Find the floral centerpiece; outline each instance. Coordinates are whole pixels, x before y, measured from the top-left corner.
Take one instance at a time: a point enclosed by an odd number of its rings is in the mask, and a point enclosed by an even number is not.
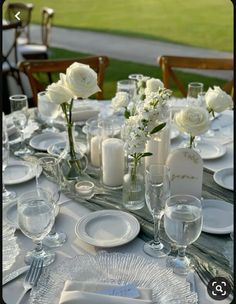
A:
[[[97,84],[97,76],[96,72],[87,65],[75,62],[66,69],[66,74],[60,72],[60,80],[55,83],[53,83],[46,88],[46,93],[50,101],[59,105],[60,105],[65,117],[66,124],[67,128],[68,140],[67,139],[68,144],[64,152],[68,150],[67,157],[67,175],[68,179],[74,179],[78,177],[84,169],[79,156],[78,155],[73,134],[73,126],[72,115],[73,105],[74,99],[82,99],[87,98],[100,90]]]
[[[122,132],[122,137],[125,143],[124,146],[130,159],[130,169],[128,173],[129,177],[127,175],[124,177],[123,192],[123,199],[126,203],[126,207],[130,209],[138,209],[138,207],[142,206],[140,198],[140,203],[135,202],[138,198],[133,197],[135,191],[137,197],[137,187],[143,188],[140,192],[140,196],[143,196],[144,187],[143,174],[138,175],[141,159],[152,155],[152,153],[146,150],[147,141],[155,134],[163,129],[166,125],[165,118],[169,108],[167,102],[171,95],[171,91],[165,88],[160,80],[151,78],[146,80],[145,96],[144,100],[140,99],[134,102],[128,103],[124,95],[116,95],[113,101],[113,108],[116,109],[124,108],[125,123]],[[135,189],[133,194],[131,189]]]

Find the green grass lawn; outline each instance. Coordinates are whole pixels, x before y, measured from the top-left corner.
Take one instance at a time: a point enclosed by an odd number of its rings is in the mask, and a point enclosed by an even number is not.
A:
[[[158,67],[147,65],[118,60],[110,58],[110,64],[106,70],[104,86],[104,99],[111,99],[115,95],[116,89],[116,85],[117,81],[123,79],[127,79],[129,74],[138,73],[148,76],[162,79],[162,74],[160,68]],[[183,81],[184,84],[187,88],[187,84],[192,81],[200,82],[204,83],[205,91],[210,86],[216,85],[221,86],[225,81],[219,79],[193,74],[181,72],[177,72]],[[83,54],[71,51],[56,48],[52,48],[50,54],[50,58],[79,58],[91,55],[89,54]],[[181,96],[181,93],[177,91],[176,86],[173,85],[172,89],[175,96]]]
[[[69,27],[127,35],[150,38],[193,46],[226,51],[233,51],[233,3],[229,0],[126,0],[42,0],[22,0],[19,2],[31,2],[35,5],[32,15],[32,21],[40,23],[40,10],[44,6],[52,7],[55,11],[54,24],[58,26]],[[17,2],[14,0],[7,0],[6,3],[11,2]]]

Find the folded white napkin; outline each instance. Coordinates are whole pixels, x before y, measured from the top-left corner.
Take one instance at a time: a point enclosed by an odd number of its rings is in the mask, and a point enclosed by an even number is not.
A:
[[[138,288],[140,294],[140,298],[131,298],[116,296],[98,294],[94,292],[104,290],[110,288],[119,287],[118,285],[114,285],[94,282],[89,282],[73,281],[67,280],[65,283],[64,288],[61,294],[59,304],[122,304],[152,304],[152,290],[147,288]]]

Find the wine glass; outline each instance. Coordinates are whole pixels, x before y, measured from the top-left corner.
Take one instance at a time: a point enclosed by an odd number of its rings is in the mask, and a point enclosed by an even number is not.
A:
[[[56,128],[54,127],[53,122],[54,120],[58,115],[60,111],[60,105],[50,101],[46,94],[46,91],[42,91],[37,94],[37,98],[38,102],[37,107],[38,107],[38,111],[42,119],[45,119],[49,126],[45,129],[42,131],[51,132],[57,132],[55,133],[61,132]]]
[[[152,164],[147,167],[146,171],[145,180],[145,197],[147,206],[149,210],[153,217],[154,225],[154,239],[144,244],[144,252],[153,257],[157,257],[157,258],[166,256],[170,251],[171,249],[169,244],[160,240],[159,234],[160,224],[161,219],[164,214],[165,203],[166,199],[170,196],[170,170],[167,166],[163,165],[156,164]]]
[[[170,258],[169,260],[170,264],[173,268],[174,273],[184,275],[188,273],[190,269],[190,260],[186,256],[186,251],[187,245],[191,244],[197,240],[200,235],[202,228],[203,219],[202,214],[202,208],[201,201],[196,197],[189,195],[181,194],[170,196],[166,201],[164,217],[164,225],[167,236],[174,242],[175,242],[178,248],[178,256],[175,258]]]
[[[44,250],[42,246],[42,241],[45,236],[49,233],[54,223],[55,217],[55,209],[52,198],[50,193],[43,189],[38,187],[38,188],[32,191],[24,193],[19,197],[17,206],[18,222],[19,227],[23,234],[32,239],[32,241],[36,244],[36,248],[32,251],[29,251],[26,255],[24,260],[26,264],[31,264],[33,258],[43,258],[43,265],[47,266],[52,263],[55,259],[55,254],[56,253]]]
[[[41,188],[47,190],[51,194],[55,209],[55,216],[59,212],[59,208],[58,203],[60,196],[61,191],[60,186],[60,174],[58,162],[57,158],[50,156],[47,156],[40,158],[37,164],[36,185],[37,188]],[[50,232],[43,240],[43,244],[49,247],[58,247],[62,245],[66,240],[66,234],[63,232],[57,232],[55,228],[55,223]],[[42,175],[40,173],[42,169]]]
[[[13,95],[9,97],[10,101],[10,105],[12,114],[12,119],[13,123],[17,129],[19,129],[21,137],[21,145],[20,149],[14,152],[14,155],[19,156],[21,156],[27,154],[32,154],[33,152],[32,150],[27,147],[26,148],[25,141],[24,132],[27,125],[28,120],[29,116],[28,107],[28,103],[27,96],[25,95]]]
[[[188,101],[188,105],[191,106],[195,106],[199,105],[199,103],[198,94],[202,92],[204,87],[203,83],[196,82],[192,82],[188,84],[187,97]]]
[[[9,145],[8,136],[6,128],[7,127],[3,125],[2,130],[2,174],[4,175],[5,170],[8,164],[9,158]],[[8,202],[16,197],[16,193],[12,191],[7,190],[5,187],[4,182],[4,178],[3,176],[2,189],[2,195],[3,203],[7,203]]]

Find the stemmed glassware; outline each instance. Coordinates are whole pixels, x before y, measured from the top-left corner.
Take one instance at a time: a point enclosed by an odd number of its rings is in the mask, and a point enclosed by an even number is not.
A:
[[[136,81],[132,79],[127,79],[123,80],[119,80],[117,83],[117,92],[127,92],[129,96],[130,101],[131,101],[135,98],[136,94]]]
[[[45,251],[42,246],[42,241],[45,236],[49,233],[54,223],[55,217],[55,209],[52,198],[50,193],[43,189],[38,187],[38,188],[32,191],[24,193],[19,197],[17,206],[18,222],[19,227],[24,235],[32,239],[32,241],[36,244],[36,248],[32,251],[28,252],[25,257],[25,264],[31,264],[33,257],[39,258],[43,258],[43,265],[46,266],[52,263],[55,259],[55,252]]]
[[[44,128],[44,132],[57,132],[55,133],[61,132],[56,128],[54,127],[53,122],[54,120],[58,115],[60,111],[60,105],[57,104],[50,101],[46,95],[46,91],[42,91],[37,94],[38,100],[38,111],[41,116],[42,119],[45,119],[49,126],[45,130]]]
[[[19,129],[21,137],[21,148],[13,153],[15,154],[13,155],[20,156],[33,153],[32,150],[27,147],[26,148],[25,141],[24,132],[27,125],[28,120],[29,116],[28,107],[28,100],[26,95],[13,95],[9,97],[10,101],[10,105],[12,114],[12,119],[13,123],[17,129]]]
[[[2,175],[4,175],[4,172],[8,164],[9,158],[9,144],[7,130],[6,128],[4,116],[3,117],[2,136]],[[5,188],[4,182],[4,178],[3,176],[2,189],[2,195],[3,203],[7,203],[8,202],[16,197],[16,193],[12,191],[10,191]]]
[[[148,166],[146,170],[145,181],[145,197],[147,206],[149,210],[153,217],[154,225],[154,239],[144,244],[144,252],[153,257],[164,257],[169,253],[171,248],[169,244],[161,241],[159,236],[160,224],[161,219],[164,214],[165,203],[166,199],[170,196],[170,169],[164,165],[153,164]]]
[[[58,201],[59,201],[61,191],[60,186],[60,172],[57,158],[50,156],[46,156],[40,158],[37,164],[36,185],[37,188],[42,188],[46,190],[51,194],[55,209],[55,215],[57,215],[59,211]],[[62,245],[66,240],[66,234],[63,232],[57,232],[54,224],[50,232],[43,240],[43,244],[49,247],[58,247]],[[42,169],[42,175],[40,173]]]
[[[187,245],[191,244],[197,240],[200,235],[202,228],[203,219],[202,214],[202,208],[201,201],[197,198],[193,196],[189,195],[184,195],[179,194],[169,197],[166,201],[165,208],[164,221],[164,225],[167,236],[174,242],[175,242],[178,248],[178,256],[175,258],[169,258],[168,262],[173,268],[174,273],[184,275],[188,273],[190,269],[190,260],[186,256],[186,251]]]

